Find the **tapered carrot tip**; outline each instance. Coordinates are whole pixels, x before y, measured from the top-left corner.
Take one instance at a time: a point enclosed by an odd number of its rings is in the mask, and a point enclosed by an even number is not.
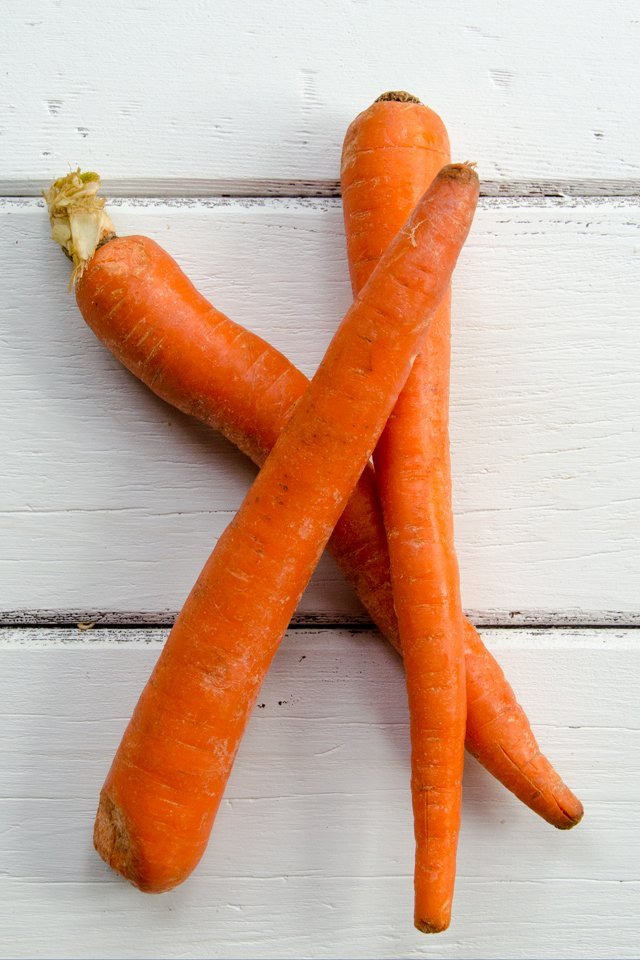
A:
[[[563,796],[562,808],[566,819],[554,822],[554,824],[558,829],[565,830],[569,830],[579,824],[584,815],[584,809],[582,804],[578,798],[567,788]]]
[[[415,895],[413,907],[414,927],[423,934],[435,934],[440,933],[448,929],[451,923],[453,887],[455,872],[455,863],[451,866],[454,872],[446,878],[441,874],[438,878],[433,872],[425,875],[416,865],[414,876],[414,883]],[[429,853],[424,846],[421,852],[419,847],[416,852],[417,860],[428,859]]]
[[[415,928],[422,933],[427,934],[433,934],[445,931],[449,926],[450,921],[448,918],[440,923],[436,923],[417,918],[414,918],[414,924]]]

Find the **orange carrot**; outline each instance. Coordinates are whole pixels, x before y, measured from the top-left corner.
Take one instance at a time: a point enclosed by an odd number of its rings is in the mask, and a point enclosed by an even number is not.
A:
[[[174,406],[216,428],[261,466],[309,382],[285,357],[260,338],[228,319],[198,294],[173,259],[148,237],[115,238],[114,228],[95,195],[97,176],[75,174],[56,182],[48,195],[55,239],[74,257],[77,272],[85,271],[76,287],[77,304],[93,332],[134,375]],[[529,724],[499,666],[470,622],[465,624],[465,641],[467,689],[467,749],[503,784],[544,819],[561,830],[575,825],[583,814],[580,804],[539,750]],[[398,651],[400,644],[392,594],[386,537],[372,469],[367,466],[335,529],[328,546],[381,632]],[[94,254],[90,243],[78,253],[70,244],[69,203],[87,203],[92,197],[96,203],[93,246],[101,239],[104,243]],[[143,318],[130,304],[144,301],[146,306]],[[61,192],[66,202],[59,209],[56,198]],[[171,310],[165,310],[165,300],[171,300]],[[164,284],[167,293],[157,295]]]
[[[454,549],[448,433],[450,305],[448,296],[437,310],[425,342],[373,455],[388,542],[393,590],[407,680],[412,752],[412,795],[416,844],[414,922],[418,929],[429,934],[447,929],[450,922],[461,811],[466,715],[463,628],[457,562]],[[412,208],[420,183],[429,184],[443,165],[450,161],[447,133],[438,115],[407,94],[390,92],[352,122],[345,139],[341,174],[346,236],[354,293],[359,291]]]
[[[162,892],[185,880],[201,858],[240,740],[261,683],[308,580],[377,441],[418,352],[432,314],[442,297],[472,220],[478,193],[478,178],[468,165],[451,165],[441,172],[345,317],[324,358],[235,517],[218,542],[181,611],[130,722],[103,787],[93,836],[98,853],[115,869],[145,892]],[[150,299],[162,298],[165,311],[173,309],[165,283],[130,302],[142,322]],[[113,286],[122,282],[117,268],[110,279]]]
[[[393,526],[395,535],[389,538],[392,572],[395,553],[401,569],[406,543],[421,535],[425,582],[413,593],[413,585],[392,576],[403,656],[405,661],[410,706],[425,708],[424,724],[429,724],[424,685],[420,683],[420,662],[413,664],[419,675],[412,677],[408,665],[407,637],[403,635],[401,607],[407,614],[407,629],[423,628],[407,608],[419,604],[423,616],[428,618],[442,646],[446,633],[452,660],[457,663],[461,644],[464,648],[467,695],[466,746],[496,778],[539,814],[559,829],[572,828],[583,816],[582,804],[568,789],[539,748],[526,717],[496,661],[486,649],[475,627],[459,615],[461,608],[453,536],[449,450],[449,363],[451,334],[449,302],[443,302],[435,314],[425,344],[374,455],[387,530]],[[352,122],[344,141],[341,180],[349,265],[354,294],[360,289],[427,186],[449,157],[448,135],[440,117],[409,93],[394,91],[384,94]],[[425,837],[417,836],[419,861]],[[420,687],[421,701],[412,690],[414,683]],[[460,754],[456,752],[456,770],[460,773]],[[412,722],[412,739],[420,734]],[[448,849],[450,867],[455,852]],[[414,807],[420,802],[414,791]],[[457,623],[459,636],[452,638]],[[422,868],[417,866],[416,884]]]

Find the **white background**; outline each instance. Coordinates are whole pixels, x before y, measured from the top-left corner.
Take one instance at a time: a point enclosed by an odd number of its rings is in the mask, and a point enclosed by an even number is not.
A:
[[[638,568],[640,137],[638,115],[640,16],[634,2],[505,3],[328,0],[324,3],[81,2],[12,0],[4,5],[0,57],[0,442],[0,957],[44,957],[637,957],[639,940],[638,803]],[[544,748],[585,802],[585,821],[566,835],[535,819],[470,759],[467,767],[457,892],[451,931],[426,940],[413,930],[407,716],[400,663],[373,630],[352,628],[364,615],[330,560],[323,559],[261,694],[206,856],[184,887],[161,897],[143,896],[110,873],[92,851],[90,836],[97,793],[122,730],[176,611],[255,472],[225,441],[164,405],[117,365],[84,325],[67,288],[69,265],[50,241],[39,188],[77,164],[104,174],[117,231],[146,233],[166,246],[215,305],[283,350],[310,375],[350,300],[337,183],[342,136],[352,117],[388,88],[409,88],[438,111],[449,127],[454,158],[477,160],[484,195],[455,279],[452,408],[454,495],[464,603],[512,681]]]

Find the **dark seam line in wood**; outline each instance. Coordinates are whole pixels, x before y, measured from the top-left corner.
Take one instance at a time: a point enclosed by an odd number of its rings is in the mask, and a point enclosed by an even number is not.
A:
[[[160,612],[136,612],[69,610],[16,610],[0,612],[0,628],[26,628],[37,629],[75,627],[79,624],[92,625],[94,629],[112,629],[169,628],[175,621],[177,613],[172,611]],[[564,612],[552,613],[548,611],[469,611],[467,615],[474,624],[483,629],[601,629],[606,630],[636,628],[640,627],[640,612]],[[369,630],[374,628],[372,623],[367,617],[299,614],[292,619],[289,629],[326,629]]]
[[[340,188],[338,180],[282,180],[270,179],[252,180],[232,179],[226,180],[154,178],[138,179],[103,180],[103,192],[105,196],[115,198],[163,199],[180,198],[190,199],[229,198],[261,199],[282,198],[295,199],[340,197]],[[519,198],[537,197],[608,198],[640,196],[640,180],[579,179],[571,180],[535,180],[509,181],[483,180],[481,186],[481,196]],[[0,198],[25,198],[40,197],[42,190],[49,185],[47,181],[35,180],[0,180]]]

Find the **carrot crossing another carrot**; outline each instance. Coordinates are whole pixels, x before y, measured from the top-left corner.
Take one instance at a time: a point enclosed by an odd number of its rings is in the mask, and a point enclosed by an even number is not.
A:
[[[179,884],[190,874],[202,855],[247,720],[268,666],[324,547],[373,450],[423,340],[433,311],[441,300],[472,219],[478,195],[478,177],[467,165],[452,165],[439,174],[343,320],[313,380],[299,402],[233,521],[223,533],[182,609],[124,735],[102,791],[94,835],[97,850],[111,866],[144,891],[159,892]],[[111,261],[111,279],[141,323],[147,303],[133,289],[122,288],[123,263]],[[153,300],[166,312],[174,308],[169,286],[163,285],[153,291]],[[145,260],[123,266],[126,276],[145,273]],[[164,344],[152,358],[161,378]]]
[[[220,313],[198,293],[173,259],[154,241],[145,237],[114,237],[114,230],[100,202],[94,221],[96,241],[109,240],[96,250],[85,248],[86,260],[76,253],[76,265],[83,272],[75,291],[80,313],[99,339],[134,374],[166,401],[219,430],[258,464],[262,464],[308,385],[308,379],[272,346]],[[495,777],[538,814],[559,829],[571,828],[582,816],[582,806],[539,750],[527,719],[501,669],[473,626],[466,620],[464,632],[467,693],[467,748]],[[397,650],[401,649],[392,595],[388,549],[373,470],[367,465],[329,540],[330,550],[382,633]],[[95,176],[86,182],[77,173],[64,179],[64,216],[56,216],[57,240],[65,247],[71,234],[67,204],[80,196],[85,221],[99,182]],[[409,210],[419,195],[420,184],[414,182],[408,196]],[[56,194],[52,187],[47,198],[55,210]]]
[[[263,468],[236,516],[218,542],[188,598],[136,708],[102,788],[94,831],[94,845],[106,862],[144,892],[163,892],[184,881],[201,858],[251,709],[281,637],[327,541],[346,574],[386,636],[404,656],[409,698],[412,748],[412,790],[416,843],[414,921],[424,933],[445,930],[450,921],[460,816],[464,743],[511,791],[558,828],[572,827],[582,816],[581,805],[540,752],[528,722],[502,672],[462,612],[453,537],[448,431],[449,346],[450,330],[448,282],[473,216],[479,188],[470,164],[448,165],[448,138],[440,119],[411,95],[391,91],[358,117],[347,132],[341,175],[350,267],[355,298],[311,384],[277,351],[212,308],[159,245],[144,237],[118,238],[98,194],[98,175],[76,172],[55,182],[46,195],[54,238],[73,260],[78,306],[95,333],[129,369],[165,400],[219,429]]]
[[[440,118],[414,96],[398,90],[384,94],[352,123],[346,134],[341,167],[341,179],[347,248],[353,291],[358,292],[411,210],[449,154],[448,136]],[[532,809],[558,829],[569,829],[581,821],[583,806],[540,751],[528,721],[502,671],[471,623],[463,618],[459,621],[460,639],[465,651],[466,699],[466,748],[502,783]],[[448,421],[450,326],[447,303],[443,303],[437,312],[406,389],[411,391],[409,405],[414,422],[423,424],[422,451],[411,477],[421,476],[421,495],[415,490],[415,510],[427,501],[432,509],[426,523],[433,533],[427,550],[434,573],[432,588],[451,602],[457,592],[457,567],[452,542]],[[394,508],[396,484],[406,453],[393,415],[377,451],[376,468],[383,473],[382,484],[387,514]],[[413,603],[428,603],[428,588],[413,597]],[[452,628],[457,618],[458,602],[446,615]],[[407,515],[408,528],[420,526]],[[422,382],[419,390],[415,382],[418,377]]]
[[[414,879],[415,891],[414,923],[422,932],[440,932],[450,924],[461,810],[466,708],[463,625],[457,564],[453,541],[448,426],[450,300],[448,296],[437,310],[423,346],[373,455],[389,548],[392,584],[407,680],[412,752],[412,793],[416,847]],[[348,256],[355,295],[372,271],[423,190],[449,160],[448,136],[439,116],[410,95],[394,92],[384,95],[354,120],[346,134],[342,159],[342,190]]]

